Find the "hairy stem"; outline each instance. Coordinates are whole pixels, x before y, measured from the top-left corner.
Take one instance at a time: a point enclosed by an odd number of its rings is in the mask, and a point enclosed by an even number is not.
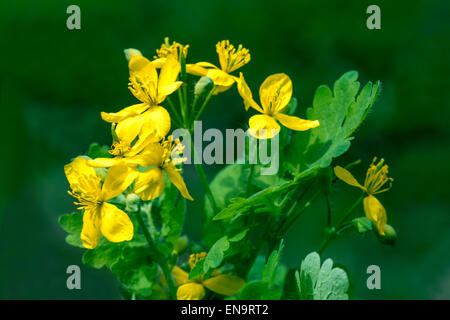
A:
[[[171,271],[167,263],[167,259],[161,253],[154,242],[152,237],[146,226],[139,210],[136,214],[137,219],[140,226],[149,245],[151,257],[157,262],[161,269],[167,282],[169,290],[169,294],[172,299],[176,299],[176,290],[174,282],[172,276]]]

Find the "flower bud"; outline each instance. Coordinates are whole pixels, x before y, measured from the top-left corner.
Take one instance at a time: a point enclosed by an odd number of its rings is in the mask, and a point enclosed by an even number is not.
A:
[[[142,53],[138,50],[133,48],[129,48],[124,50],[124,53],[127,60],[128,62],[132,57],[137,56],[142,56]]]
[[[195,86],[195,90],[194,91],[195,95],[202,95],[206,93],[210,92],[214,85],[213,80],[206,76],[202,76],[197,82]]]
[[[178,238],[177,241],[174,246],[174,253],[178,254],[185,250],[188,244],[188,239],[186,236],[182,236]]]
[[[125,211],[130,212],[137,212],[139,209],[140,200],[141,200],[139,196],[134,193],[131,193],[126,196],[126,206]]]
[[[380,235],[378,235],[378,238],[381,243],[390,245],[394,245],[396,241],[397,237],[397,235],[395,229],[391,226],[387,224],[385,224],[383,229],[385,234],[384,236]]]

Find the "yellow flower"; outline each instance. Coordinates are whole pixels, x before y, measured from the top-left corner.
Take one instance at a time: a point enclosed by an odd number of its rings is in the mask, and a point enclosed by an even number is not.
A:
[[[144,167],[153,167],[144,172],[140,172],[135,181],[135,193],[141,197],[145,201],[157,198],[161,195],[164,189],[164,177],[163,172],[165,172],[171,181],[180,192],[183,197],[193,201],[193,199],[189,193],[187,188],[179,172],[181,169],[177,168],[176,165],[185,161],[186,161],[186,158],[177,157],[183,153],[184,147],[177,138],[174,142],[172,136],[170,136],[159,143],[150,143],[143,151],[142,156],[144,159]],[[173,158],[173,160],[171,156],[177,156]]]
[[[216,50],[219,57],[220,69],[211,63],[205,62],[199,62],[195,64],[190,64],[186,65],[187,72],[199,76],[206,76],[212,79],[216,87],[214,93],[215,94],[226,91],[237,81],[237,78],[230,73],[240,68],[249,62],[251,57],[248,49],[244,48],[240,44],[236,49],[228,40],[224,40],[217,43]]]
[[[68,192],[79,201],[74,203],[78,205],[80,210],[84,208],[83,221],[83,225],[80,237],[84,247],[89,249],[93,249],[97,246],[101,232],[110,242],[119,242],[131,240],[134,234],[132,222],[126,213],[106,201],[121,194],[133,181],[137,174],[130,173],[131,169],[125,166],[117,166],[110,168],[102,187],[100,178],[93,168],[87,165],[87,160],[82,157],[77,157],[74,161],[64,167],[65,173],[72,190]]]
[[[174,41],[170,45],[168,37],[165,37],[163,45],[162,43],[161,48],[156,50],[157,55],[153,58],[156,59],[152,61],[157,69],[163,66],[168,56],[173,56],[177,61],[181,62],[181,52],[185,58],[188,52],[189,45],[183,45]]]
[[[319,120],[306,120],[293,116],[286,115],[284,110],[290,101],[292,96],[292,83],[289,77],[285,74],[281,73],[272,75],[266,78],[262,84],[259,92],[261,107],[256,103],[252,96],[252,92],[245,81],[241,72],[238,82],[238,90],[244,101],[246,111],[251,107],[262,114],[253,116],[249,119],[250,134],[259,139],[266,139],[271,138],[279,132],[280,127],[276,120],[286,127],[298,131],[302,131],[314,128],[320,125]]]
[[[375,156],[367,172],[364,184],[363,186],[357,181],[349,171],[339,166],[334,167],[334,171],[337,177],[348,184],[359,188],[368,195],[363,199],[364,210],[367,217],[376,223],[379,234],[384,236],[385,234],[384,228],[387,222],[387,217],[386,210],[380,202],[374,195],[387,191],[391,188],[393,179],[387,176],[388,174],[388,165],[384,165],[384,160],[382,159],[376,164],[377,159]],[[384,188],[382,187],[389,182],[389,186]]]
[[[132,56],[129,62],[130,79],[129,88],[132,93],[141,103],[127,107],[116,113],[101,113],[103,120],[112,123],[120,123],[126,119],[130,119],[127,126],[141,126],[140,135],[146,135],[146,131],[152,132],[159,140],[168,134],[171,124],[170,116],[165,108],[159,106],[165,99],[169,95],[178,89],[181,85],[183,81],[176,81],[180,70],[180,64],[174,57],[170,56],[166,59],[158,75],[154,64],[143,56]]]
[[[97,158],[93,160],[88,160],[88,165],[95,167],[111,167],[119,165],[123,165],[132,167],[136,167],[138,165],[145,165],[144,159],[139,153],[150,143],[154,143],[158,141],[158,137],[154,133],[154,131],[146,130],[140,130],[144,124],[142,121],[135,122],[133,117],[127,118],[117,124],[117,126],[113,127],[116,137],[109,151],[115,158]]]
[[[201,300],[205,295],[205,288],[206,288],[216,293],[227,296],[231,296],[237,293],[245,284],[244,280],[236,276],[227,274],[223,274],[218,270],[214,270],[211,277],[204,281],[202,276],[196,280],[188,280],[189,274],[177,266],[172,269],[172,273],[176,285],[178,286],[177,295],[177,300]],[[191,269],[194,267],[197,262],[206,256],[206,251],[198,254],[192,254],[190,257],[189,262]]]

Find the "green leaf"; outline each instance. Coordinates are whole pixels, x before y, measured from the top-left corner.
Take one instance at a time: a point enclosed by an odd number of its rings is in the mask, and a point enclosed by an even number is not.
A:
[[[286,107],[285,110],[286,111],[285,113],[289,115],[294,115],[296,111],[298,106],[298,102],[296,98],[294,97],[292,97],[290,101]]]
[[[366,217],[360,217],[352,220],[354,226],[358,232],[363,233],[370,231],[373,229],[373,224],[371,220]]]
[[[89,250],[86,251],[83,256],[82,261],[86,266],[98,269],[102,268],[104,266],[110,267],[122,257],[122,251],[125,245],[124,243],[113,243],[103,238],[102,238],[98,245],[95,249]]]
[[[211,248],[205,258],[204,265],[203,264],[204,273],[207,273],[210,269],[214,269],[216,268],[222,263],[224,256],[225,251],[229,249],[230,245],[226,235],[218,240],[217,241]]]
[[[188,279],[190,280],[194,280],[204,275],[204,265],[205,259],[200,259],[202,260],[197,261],[195,265],[190,272],[189,275]]]
[[[267,281],[270,287],[274,284],[275,278],[277,274],[277,271],[280,260],[281,252],[283,250],[284,246],[283,240],[281,240],[278,250],[274,250],[269,257],[265,266],[263,270],[262,276],[262,280]]]
[[[279,300],[282,295],[282,291],[281,287],[277,286],[270,286],[267,281],[250,281],[252,282],[247,282],[245,286],[236,294],[235,298],[238,300]]]
[[[229,165],[224,168],[215,176],[210,185],[210,188],[214,196],[218,209],[223,209],[229,204],[231,199],[244,195],[247,187],[249,174],[249,169],[246,165],[235,164]],[[205,197],[205,202],[204,207],[207,220],[211,219],[214,213],[208,197]]]
[[[179,195],[177,188],[172,184],[167,188],[165,188],[164,198],[162,204],[160,215],[161,215],[162,223],[161,235],[165,237],[167,242],[171,243],[172,246],[174,246],[181,234],[183,227],[185,217],[186,203],[185,199]]]
[[[286,159],[288,163],[287,167],[295,176],[307,170],[329,166],[333,158],[337,157],[347,151],[350,145],[351,136],[364,119],[378,96],[380,87],[379,81],[374,85],[369,81],[357,96],[360,87],[360,83],[356,81],[359,74],[355,71],[351,71],[346,73],[334,83],[333,92],[326,86],[322,85],[316,91],[312,108],[309,108],[306,113],[308,120],[320,120],[320,126],[316,128],[303,132],[298,132],[293,135],[292,140],[285,150]]]
[[[232,237],[228,239],[231,242],[238,242],[242,240],[246,235],[249,229],[248,228],[238,233]]]
[[[111,266],[111,271],[115,274],[126,289],[131,291],[136,294],[145,297],[149,297],[152,293],[152,289],[155,278],[157,274],[157,268],[151,259],[148,253],[148,248],[142,247],[125,247],[123,251],[122,256],[118,261]]]
[[[300,284],[299,290],[301,298],[305,300],[309,300],[313,299],[314,295],[314,287],[317,280],[320,268],[320,257],[318,253],[315,252],[308,254],[301,264],[300,280]]]
[[[90,144],[87,155],[91,158],[93,159],[98,158],[111,158],[112,156],[109,152],[109,147],[105,145],[102,146],[98,143],[95,142]]]
[[[236,198],[231,201],[229,205],[218,213],[212,220],[217,220],[230,219],[234,217],[239,214],[246,214],[252,208],[259,206],[270,206],[274,204],[274,199],[282,193],[287,191],[291,187],[296,184],[296,181],[289,181],[285,182],[281,182],[280,184],[269,187],[254,194],[248,198]]]
[[[66,242],[70,245],[77,247],[84,248],[84,247],[81,241],[80,236],[83,224],[83,214],[78,211],[60,216],[58,221],[63,230],[70,234],[66,236]]]
[[[315,252],[311,253],[302,261],[300,273],[296,272],[295,277],[300,299],[309,300],[344,300],[348,299],[349,280],[346,272],[341,268],[333,268],[333,263],[332,259],[327,259],[320,267],[320,256]]]

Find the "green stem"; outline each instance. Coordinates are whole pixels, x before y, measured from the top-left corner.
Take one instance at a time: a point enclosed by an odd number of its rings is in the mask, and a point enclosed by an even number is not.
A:
[[[209,102],[213,95],[216,88],[216,86],[214,86],[208,94],[200,108],[199,111],[195,117],[194,121],[197,121],[201,116]]]
[[[182,124],[182,120],[180,115],[177,111],[174,104],[171,99],[170,97],[167,97],[168,104],[172,113],[175,117],[175,119],[177,123],[178,126],[181,126]]]
[[[185,104],[186,110],[186,121],[185,125],[190,125],[190,124],[186,122],[190,120],[190,118],[188,105],[187,88],[187,84],[184,83],[181,88],[182,90],[183,96],[183,100]]]
[[[185,127],[186,129],[187,125],[186,120],[187,120],[186,115],[186,107],[185,102],[183,98],[182,92],[181,91],[183,90],[179,89],[181,90],[177,90],[178,95],[181,108],[180,107],[183,121],[182,123],[184,128]]]
[[[250,164],[250,171],[247,186],[246,191],[247,197],[250,196],[250,192],[252,187],[252,183],[255,167],[255,165],[254,164]]]
[[[217,208],[218,208],[214,197],[209,186],[209,182],[208,181],[205,173],[201,164],[197,163],[197,155],[192,139],[192,134],[190,134],[190,144],[191,154],[194,165],[194,166],[201,181],[204,191],[210,202],[214,213],[217,213]]]
[[[346,219],[350,216],[353,211],[360,203],[363,199],[364,195],[364,192],[357,200],[349,209],[344,215],[343,217],[338,224],[339,225],[343,224]]]
[[[330,201],[328,195],[325,195],[327,207],[327,224],[328,228],[331,228],[331,222],[332,224],[331,217],[331,208]]]
[[[194,98],[191,109],[191,115],[190,122],[193,122],[193,115],[195,114],[197,105],[200,98],[200,95],[195,95]]]
[[[350,228],[353,225],[350,223],[343,223],[351,214],[353,211],[362,200],[364,196],[364,194],[362,194],[356,201],[347,211],[344,215],[340,222],[338,223],[339,227],[337,229],[334,227],[327,227],[326,230],[326,235],[321,244],[319,248],[318,253],[321,254],[332,240],[338,236],[344,231]]]
[[[150,249],[150,253],[153,259],[157,262],[161,269],[167,282],[169,290],[169,293],[172,299],[176,299],[175,289],[175,285],[172,276],[171,271],[163,254],[161,254],[153,240],[153,239],[147,228],[141,215],[140,210],[136,214],[137,219],[140,226],[149,245]]]
[[[292,217],[287,216],[287,218],[284,224],[282,225],[280,233],[282,235],[287,232],[290,228],[306,209],[310,206],[312,202],[312,201],[322,192],[318,191],[297,211],[292,216]],[[291,213],[295,211],[294,210],[298,203],[298,201],[294,203],[293,208]],[[301,200],[301,197],[300,199],[297,200]]]

